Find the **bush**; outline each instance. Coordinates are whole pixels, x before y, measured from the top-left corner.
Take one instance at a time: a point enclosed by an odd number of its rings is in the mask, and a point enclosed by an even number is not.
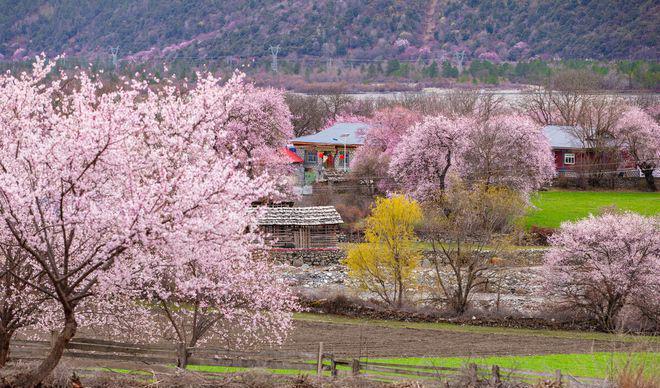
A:
[[[549,245],[549,238],[554,234],[556,230],[552,228],[541,227],[535,226],[537,225],[532,225],[528,233],[531,240],[532,244],[536,245],[547,246]]]

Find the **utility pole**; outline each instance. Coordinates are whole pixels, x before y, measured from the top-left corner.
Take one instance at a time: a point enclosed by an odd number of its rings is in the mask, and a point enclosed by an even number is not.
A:
[[[465,56],[465,51],[463,50],[464,51],[456,52],[454,53],[454,57],[459,73],[459,75],[463,73],[463,63]]]
[[[119,48],[118,46],[116,47],[111,47],[110,49],[112,57],[112,60],[113,66],[116,72],[118,69],[118,54]]]
[[[272,57],[271,68],[276,74],[278,71],[278,65],[277,58],[280,48],[279,44],[275,46],[270,46],[269,49]]]

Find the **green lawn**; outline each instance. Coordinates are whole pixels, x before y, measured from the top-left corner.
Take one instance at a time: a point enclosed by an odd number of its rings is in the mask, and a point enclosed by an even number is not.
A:
[[[534,225],[542,227],[550,227],[555,228],[560,226],[561,222],[569,220],[573,221],[586,217],[591,213],[596,213],[602,208],[607,206],[616,205],[619,209],[632,211],[645,215],[653,215],[660,214],[660,193],[640,192],[589,191],[567,191],[553,190],[540,192],[532,198],[532,203],[538,209],[530,211],[524,223],[528,228]]]
[[[401,358],[381,358],[363,359],[364,362],[374,362],[392,364],[398,364],[397,368],[415,370],[415,366],[459,368],[469,363],[475,363],[488,368],[493,365],[497,365],[502,368],[549,373],[553,373],[559,369],[565,375],[570,375],[575,377],[612,378],[628,364],[634,369],[643,367],[645,375],[660,379],[660,353],[654,352],[597,352],[580,354],[560,354],[517,356],[496,356],[475,358],[463,357],[444,357],[422,358],[411,357]],[[189,365],[188,369],[194,371],[216,373],[232,373],[248,371],[248,368],[200,365]],[[277,375],[315,375],[316,371],[308,370],[282,369],[261,369],[266,373]],[[90,370],[102,370],[125,374],[150,375],[151,373],[139,370],[100,368],[90,368]],[[370,371],[370,375],[395,376],[399,373],[379,372]],[[339,366],[338,369],[348,371],[349,367]],[[324,371],[324,375],[329,376],[329,371]],[[410,364],[410,368],[402,367]],[[504,376],[509,372],[503,371]]]
[[[595,352],[597,353],[573,354],[561,354],[518,356],[498,356],[479,358],[451,357],[425,358],[399,358],[371,359],[367,361],[406,365],[454,367],[460,367],[468,363],[474,363],[487,366],[498,365],[503,368],[551,373],[559,369],[563,374],[582,377],[605,378],[614,376],[629,363],[634,368],[644,367],[644,371],[649,375],[660,378],[660,353],[645,352],[637,353],[617,353]]]

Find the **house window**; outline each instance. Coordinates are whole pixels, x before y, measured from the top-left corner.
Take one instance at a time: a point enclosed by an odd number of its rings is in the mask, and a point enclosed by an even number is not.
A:
[[[573,153],[565,153],[564,156],[564,164],[568,165],[572,165],[575,164],[575,154]]]
[[[315,151],[311,151],[307,150],[305,151],[306,157],[306,162],[311,163],[316,163],[317,161],[317,155]]]

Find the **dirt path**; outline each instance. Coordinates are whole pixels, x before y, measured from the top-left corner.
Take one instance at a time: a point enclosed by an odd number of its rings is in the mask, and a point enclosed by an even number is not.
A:
[[[434,38],[434,32],[436,27],[436,23],[438,22],[436,15],[437,15],[437,8],[438,0],[431,0],[426,15],[425,28],[424,32],[423,41],[425,45],[429,46],[431,42]]]
[[[283,347],[283,351],[315,352],[319,341],[323,341],[325,350],[341,357],[389,357],[434,356],[474,356],[497,355],[523,355],[561,353],[577,353],[599,351],[618,351],[649,350],[660,351],[660,345],[587,340],[524,335],[471,333],[428,329],[396,328],[383,327],[363,324],[346,324],[306,321],[298,320],[291,336]]]

